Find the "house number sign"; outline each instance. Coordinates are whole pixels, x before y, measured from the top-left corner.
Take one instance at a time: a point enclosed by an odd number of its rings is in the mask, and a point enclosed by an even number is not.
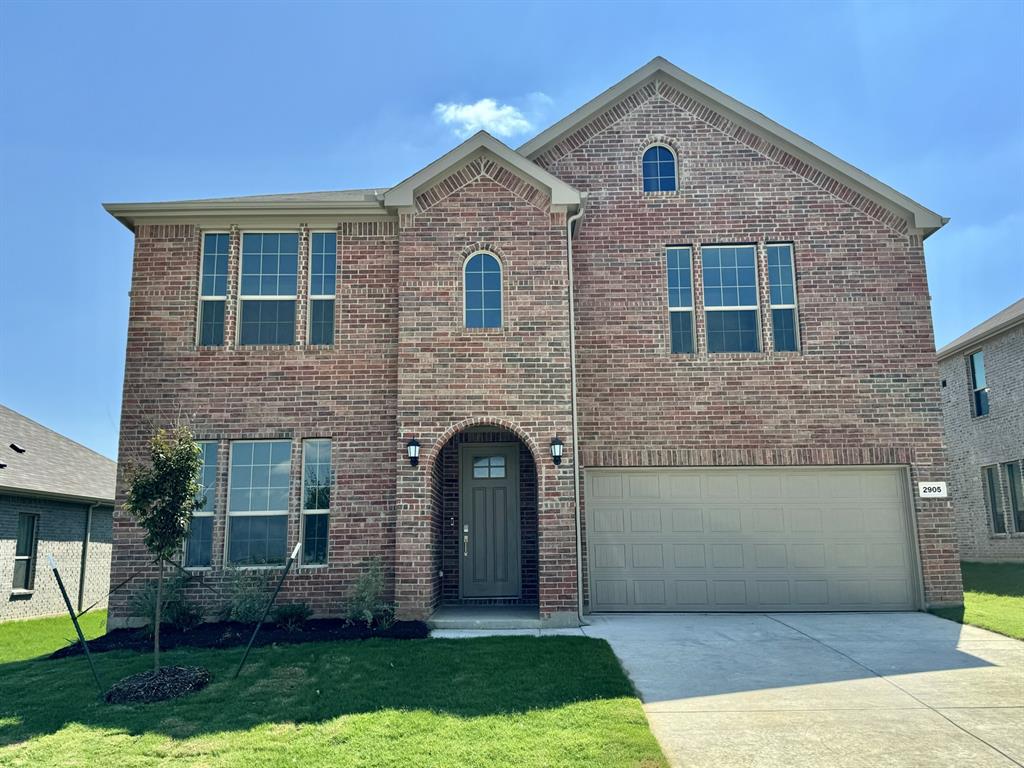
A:
[[[948,494],[946,482],[918,482],[919,497],[924,498],[947,498]]]

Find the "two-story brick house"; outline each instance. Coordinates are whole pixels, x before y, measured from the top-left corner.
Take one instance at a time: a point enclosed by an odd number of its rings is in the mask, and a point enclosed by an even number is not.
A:
[[[321,612],[336,611],[367,556],[383,560],[400,616],[426,618],[441,606],[516,604],[548,624],[572,624],[586,611],[904,609],[962,601],[957,552],[949,501],[913,498],[912,481],[945,478],[939,398],[922,242],[946,220],[660,58],[656,59],[515,151],[482,132],[393,188],[106,207],[136,235],[121,434],[122,464],[138,459],[153,425],[187,415],[204,444],[208,507],[195,521],[184,564],[215,581],[229,568],[279,565],[294,542],[303,542],[303,560],[285,590]],[[139,531],[120,511],[115,522],[114,581],[146,561]],[[110,604],[115,622],[129,618],[129,595],[118,593]]]
[[[964,560],[997,561],[1024,561],[1024,489],[1021,484],[1024,467],[1024,299],[1021,299],[938,350],[946,441],[950,471],[950,493],[954,506],[960,552]]]

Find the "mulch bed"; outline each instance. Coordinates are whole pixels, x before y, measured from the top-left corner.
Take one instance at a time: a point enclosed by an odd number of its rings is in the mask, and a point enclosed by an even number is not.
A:
[[[105,695],[106,702],[113,704],[131,704],[161,701],[182,696],[205,688],[211,678],[209,671],[203,668],[187,666],[165,666],[155,672],[152,670],[127,677],[115,683]]]
[[[374,638],[403,639],[421,639],[429,636],[429,628],[425,623],[416,621],[399,621],[384,629],[351,624],[343,619],[312,619],[305,622],[302,628],[290,631],[272,624],[263,625],[253,646],[346,640],[362,640]],[[245,645],[252,634],[253,625],[226,621],[205,623],[185,632],[164,626],[161,630],[161,650],[188,647],[216,649]],[[113,630],[88,642],[90,652],[95,653],[120,650],[143,651],[152,650],[152,638],[142,629],[125,628]],[[75,642],[49,655],[52,660],[82,654],[80,643]]]

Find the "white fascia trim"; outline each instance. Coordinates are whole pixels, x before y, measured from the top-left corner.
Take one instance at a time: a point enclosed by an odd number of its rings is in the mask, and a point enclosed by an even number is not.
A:
[[[413,206],[416,192],[438,180],[454,167],[467,160],[475,153],[483,151],[489,152],[527,178],[531,179],[550,191],[552,206],[578,207],[580,203],[580,193],[522,155],[516,152],[486,132],[481,130],[460,145],[402,182],[385,192],[383,201],[386,208],[407,208]]]
[[[857,168],[724,93],[675,66],[662,57],[657,57],[650,62],[520,147],[516,151],[531,159],[548,149],[566,134],[604,110],[636,88],[658,77],[668,77],[687,94],[722,112],[734,121],[826,173],[837,176],[856,190],[883,206],[908,216],[913,226],[927,237],[950,220],[941,216]]]
[[[244,203],[211,201],[197,202],[117,203],[105,203],[102,207],[132,232],[137,224],[157,223],[196,223],[205,228],[212,226],[211,222],[237,222],[251,220],[271,221],[276,218],[286,218],[290,220],[314,219],[319,220],[388,215],[380,200],[342,203],[334,202],[279,202],[267,201]]]

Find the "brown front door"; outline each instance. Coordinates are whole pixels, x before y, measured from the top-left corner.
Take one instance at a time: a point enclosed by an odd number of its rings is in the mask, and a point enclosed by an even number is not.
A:
[[[460,449],[460,585],[462,598],[512,598],[520,596],[520,530],[518,445],[505,443],[463,444]]]

